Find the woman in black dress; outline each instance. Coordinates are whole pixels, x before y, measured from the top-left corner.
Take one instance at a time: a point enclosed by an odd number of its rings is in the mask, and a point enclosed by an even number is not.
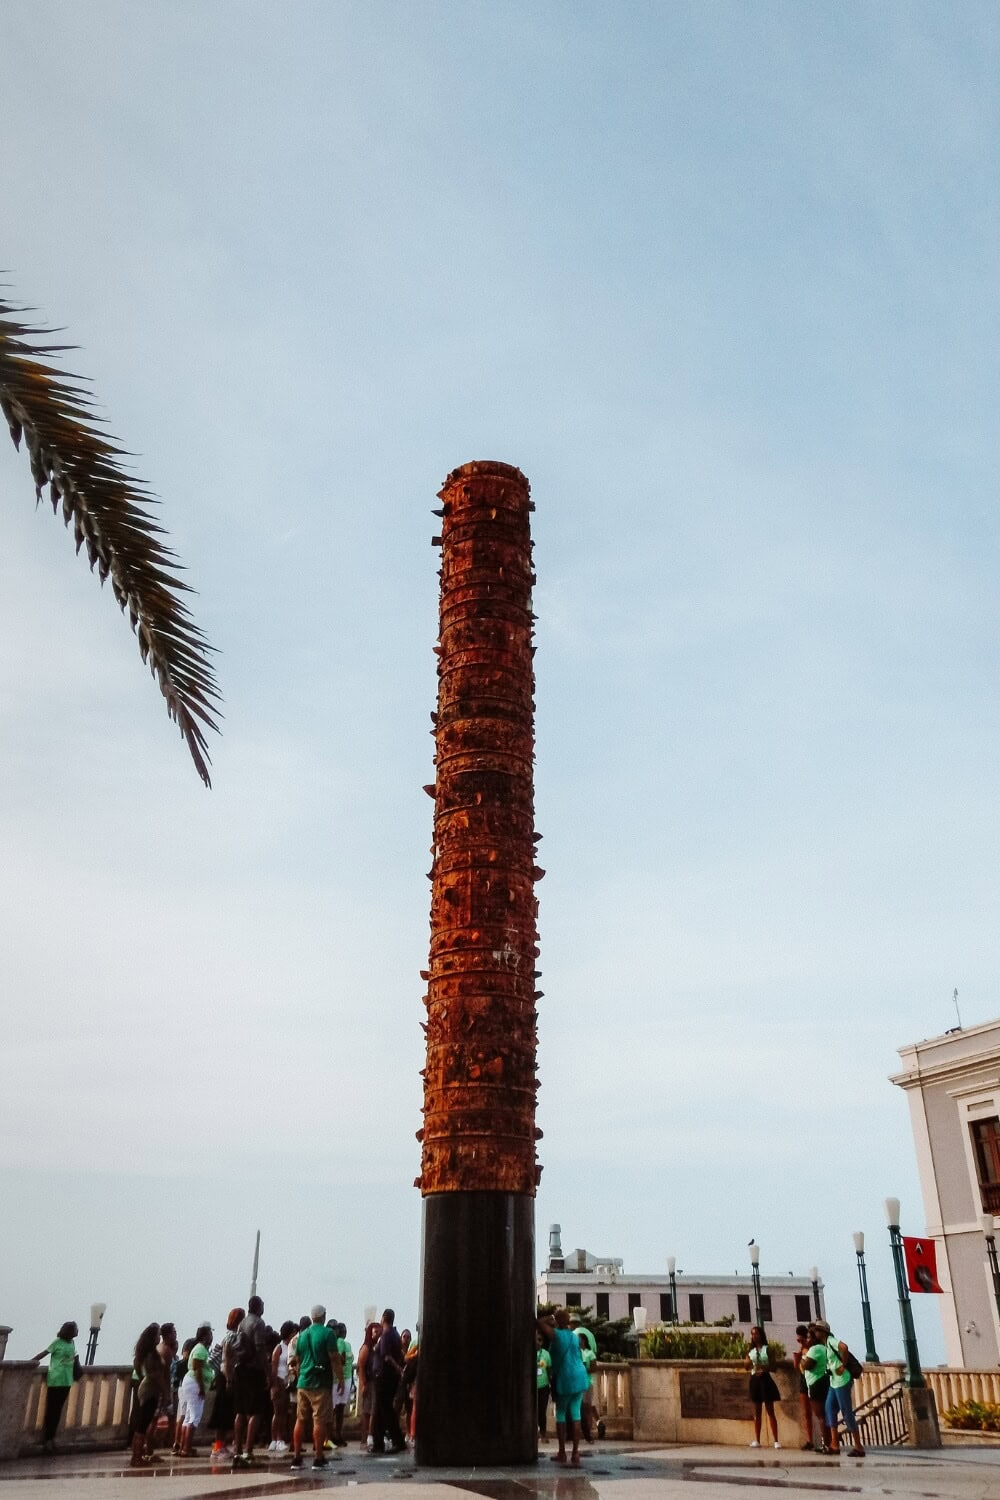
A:
[[[754,1407],[754,1439],[749,1446],[760,1447],[762,1419],[762,1407],[766,1410],[772,1433],[774,1449],[780,1448],[774,1404],[781,1396],[771,1373],[769,1352],[764,1329],[755,1324],[751,1329],[750,1344],[747,1357],[747,1366],[750,1371],[749,1395]]]

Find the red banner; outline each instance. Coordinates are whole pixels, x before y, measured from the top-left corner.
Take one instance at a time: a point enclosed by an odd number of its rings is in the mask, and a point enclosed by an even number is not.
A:
[[[936,1262],[936,1244],[932,1238],[902,1237],[908,1286],[911,1293],[941,1293],[942,1289],[938,1281]]]

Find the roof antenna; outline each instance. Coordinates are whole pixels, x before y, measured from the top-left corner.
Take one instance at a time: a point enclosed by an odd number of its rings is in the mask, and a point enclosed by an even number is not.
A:
[[[958,1029],[962,1030],[962,1025],[958,1001],[959,993],[956,987],[953,992],[953,1001],[955,1006],[958,1023]]]

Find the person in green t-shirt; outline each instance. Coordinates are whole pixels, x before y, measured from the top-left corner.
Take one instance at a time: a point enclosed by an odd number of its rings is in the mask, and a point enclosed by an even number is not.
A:
[[[215,1370],[210,1359],[210,1348],[213,1332],[210,1325],[205,1324],[198,1327],[187,1358],[187,1367],[179,1388],[178,1412],[179,1444],[178,1451],[181,1457],[194,1456],[192,1442],[202,1420],[206,1396],[214,1384]]]
[[[813,1412],[822,1434],[821,1451],[827,1453],[831,1451],[830,1433],[826,1418],[826,1400],[829,1390],[829,1379],[827,1371],[827,1352],[825,1338],[820,1335],[815,1324],[809,1324],[807,1332],[807,1349],[800,1357],[799,1367],[806,1380],[808,1396],[813,1408]]]
[[[551,1356],[544,1344],[540,1332],[536,1331],[537,1361],[537,1408],[538,1430],[541,1441],[546,1439],[547,1411],[550,1393]]]
[[[816,1325],[818,1336],[825,1337],[829,1389],[826,1400],[826,1424],[830,1433],[830,1446],[835,1453],[840,1451],[838,1424],[843,1415],[845,1428],[852,1440],[851,1455],[859,1458],[864,1456],[857,1421],[854,1415],[851,1393],[852,1377],[846,1363],[849,1351],[847,1344],[834,1340],[828,1324],[821,1322]]]
[[[581,1325],[574,1325],[574,1331],[580,1344],[581,1356],[589,1381],[588,1387],[582,1396],[580,1425],[584,1440],[588,1443],[592,1442],[596,1425],[596,1412],[593,1400],[593,1373],[597,1360],[596,1338],[591,1330]]]
[[[301,1452],[305,1426],[311,1412],[315,1455],[312,1467],[321,1468],[328,1466],[324,1448],[333,1424],[332,1392],[335,1383],[339,1394],[344,1388],[343,1362],[338,1347],[337,1332],[325,1325],[326,1309],[321,1304],[312,1308],[310,1326],[299,1333],[296,1348],[298,1365],[296,1421],[293,1434],[293,1456],[291,1468],[299,1470],[302,1466]]]
[[[782,1399],[772,1373],[772,1355],[767,1341],[766,1330],[760,1325],[751,1325],[750,1341],[746,1357],[746,1366],[750,1376],[748,1390],[748,1395],[754,1409],[754,1435],[750,1447],[760,1447],[763,1415],[766,1411],[774,1448],[780,1448],[775,1403]]]
[[[56,1337],[48,1346],[33,1357],[32,1363],[38,1363],[48,1355],[46,1404],[43,1422],[43,1452],[56,1452],[54,1438],[63,1409],[75,1379],[76,1350],[74,1341],[79,1332],[78,1325],[71,1320],[61,1326]]]
[[[802,1423],[807,1439],[802,1445],[803,1450],[813,1451],[813,1407],[808,1394],[808,1384],[805,1371],[801,1366],[802,1358],[807,1355],[810,1343],[807,1326],[803,1324],[798,1324],[795,1331],[798,1348],[794,1351],[792,1356],[798,1389]]]

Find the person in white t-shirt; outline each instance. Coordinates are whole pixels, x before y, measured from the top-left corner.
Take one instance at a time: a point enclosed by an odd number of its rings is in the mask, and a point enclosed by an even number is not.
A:
[[[290,1340],[297,1334],[297,1325],[289,1319],[281,1325],[279,1342],[271,1353],[270,1390],[273,1413],[271,1428],[271,1440],[268,1451],[280,1454],[287,1452],[290,1438],[289,1353]]]

